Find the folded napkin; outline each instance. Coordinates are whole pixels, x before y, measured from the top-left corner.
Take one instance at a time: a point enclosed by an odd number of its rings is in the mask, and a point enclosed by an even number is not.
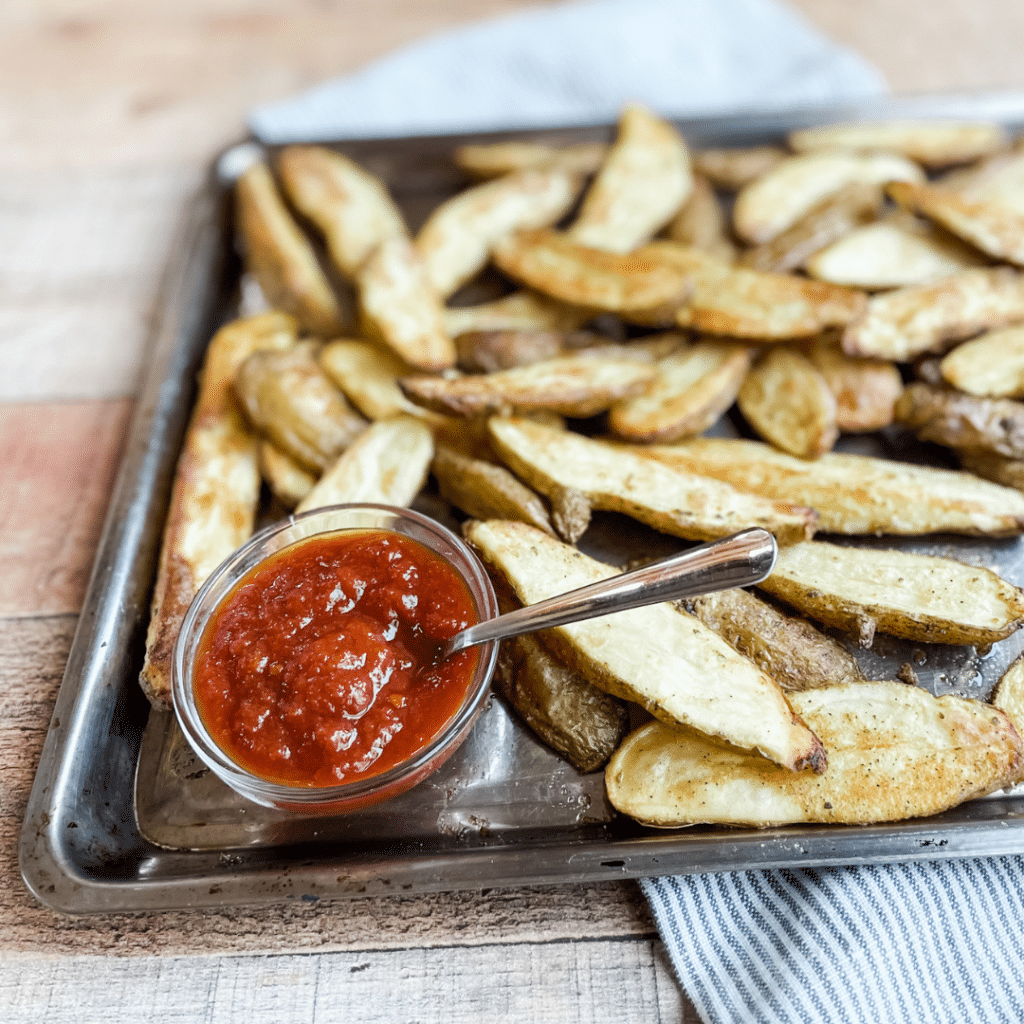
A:
[[[614,120],[625,101],[638,100],[668,116],[844,102],[879,94],[885,84],[870,64],[826,40],[789,9],[767,0],[597,0],[549,7],[476,25],[402,49],[353,76],[253,112],[250,125],[264,142],[555,126]],[[925,1024],[1024,1021],[1024,946],[1018,933],[1024,916],[1024,858],[1018,857],[820,869],[758,871],[646,879],[641,883],[683,986],[706,1022],[820,1022]]]

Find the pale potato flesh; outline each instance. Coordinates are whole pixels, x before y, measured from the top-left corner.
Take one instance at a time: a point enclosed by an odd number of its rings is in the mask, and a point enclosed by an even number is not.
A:
[[[1024,327],[1014,327],[988,332],[978,338],[959,345],[943,358],[940,367],[942,378],[959,390],[981,397],[999,397],[1024,398]]]
[[[701,433],[715,422],[733,403],[751,362],[750,346],[725,342],[700,341],[665,358],[657,365],[657,374],[641,395],[615,403],[609,414],[609,427],[616,436],[625,440],[666,442]]]
[[[626,107],[620,120],[617,138],[586,194],[580,210],[569,230],[569,235],[582,245],[614,253],[628,253],[649,239],[672,218],[688,197],[692,186],[692,174],[688,149],[680,134],[669,124],[637,104]]]
[[[337,268],[347,277],[353,277],[371,252],[385,239],[408,235],[404,219],[381,181],[344,155],[322,147],[306,146],[289,146],[280,155],[278,167],[286,192],[297,209],[317,226],[325,236],[329,252]]]
[[[258,465],[260,474],[277,500],[287,509],[292,509],[302,501],[316,483],[318,476],[310,472],[272,442],[263,438],[259,443],[258,454]]]
[[[386,419],[405,414],[425,416],[425,410],[409,401],[398,386],[398,380],[410,372],[409,366],[396,355],[378,345],[356,339],[338,339],[324,346],[319,355],[320,364],[324,371],[360,412],[370,420]]]
[[[426,269],[418,252],[410,241],[403,237],[393,237],[383,242],[370,253],[356,274],[362,324],[367,336],[384,344],[409,365],[426,370],[440,370],[454,365],[456,357],[455,346],[445,330],[440,299],[428,279]]]
[[[828,769],[822,774],[787,772],[769,762],[654,722],[631,734],[609,762],[606,777],[609,799],[618,810],[652,826],[669,827],[709,823],[764,827],[803,822],[862,824],[933,815],[969,799],[1003,787],[1020,775],[1021,739],[1006,715],[988,705],[950,695],[937,698],[919,689],[896,682],[870,682],[828,687],[789,695],[793,708],[821,738],[828,752]]]
[[[170,670],[173,648],[184,615],[195,594],[213,570],[251,535],[260,489],[256,440],[237,407],[231,385],[238,367],[254,352],[262,350],[286,350],[296,344],[296,322],[292,317],[275,312],[233,322],[220,329],[210,342],[199,381],[199,391],[176,470],[159,560],[140,682],[149,700],[157,707],[170,708]]]
[[[975,160],[997,152],[1007,145],[1007,135],[1003,127],[990,123],[910,120],[870,123],[829,125],[790,132],[789,143],[796,152],[809,152],[825,150],[880,151],[899,154],[930,167],[939,167]]]
[[[374,423],[329,467],[295,510],[299,513],[330,505],[364,502],[408,507],[420,492],[426,480],[434,449],[433,434],[418,418],[404,416]]]
[[[761,146],[711,149],[694,152],[692,159],[693,166],[716,186],[725,190],[735,192],[770,170],[787,156],[786,150],[776,146],[765,145]]]
[[[1010,488],[980,480],[972,474],[849,454],[827,453],[811,463],[791,456],[758,442],[738,439],[701,438],[679,444],[631,448],[639,456],[651,458],[682,471],[713,477],[740,489],[778,500],[788,500],[814,508],[819,516],[819,530],[830,533],[911,535],[946,532],[974,535],[1011,536],[1024,532],[1024,495]]]
[[[844,330],[842,348],[850,355],[879,357],[899,361],[908,361],[921,354],[943,351],[954,342],[968,338],[986,329],[1024,321],[1024,286],[1016,273],[1004,267],[987,270],[981,269],[963,271],[933,283],[909,287],[872,297],[863,316]]]
[[[1019,733],[1024,737],[1024,655],[1012,663],[1007,669],[994,690],[991,701],[993,706],[1005,713]],[[1011,781],[1015,783],[1024,781],[1024,763]]]
[[[876,630],[905,639],[934,643],[989,644],[1006,638],[1024,623],[1024,594],[988,569],[971,566],[948,559],[899,551],[844,547],[812,540],[781,550],[771,575],[757,585],[816,621],[853,633],[868,647]]]
[[[845,186],[855,182],[882,185],[892,181],[922,182],[925,176],[917,165],[898,155],[879,153],[816,152],[788,157],[748,185],[737,196],[733,211],[733,225],[740,238],[750,244],[761,244],[770,240],[794,224],[815,205]]]
[[[478,273],[487,263],[491,247],[496,241],[516,230],[545,227],[556,222],[567,212],[579,193],[582,181],[578,176],[556,169],[535,169],[511,174],[461,192],[434,210],[416,237],[416,245],[422,255],[429,281],[442,298],[449,296]]]
[[[493,446],[510,469],[533,488],[549,497],[561,488],[583,495],[594,509],[622,512],[664,533],[691,539],[706,540],[724,536],[757,525],[775,534],[781,543],[790,543],[812,535],[816,519],[809,510],[783,502],[771,501],[738,491],[721,482],[674,470],[628,451],[569,432],[557,431],[526,420],[495,417],[488,424]]]
[[[749,660],[745,659],[702,623],[666,604],[655,604],[547,630],[543,641],[568,666],[605,691],[640,704],[658,718],[677,725],[685,725],[763,755],[793,771],[809,766],[821,771],[825,765],[817,738],[795,718],[778,686]],[[525,524],[499,521],[470,522],[465,536],[488,564],[496,568],[527,606],[613,575],[618,571]]]
[[[458,167],[477,178],[487,179],[529,169],[554,167],[574,174],[589,175],[597,171],[604,160],[609,146],[600,142],[586,142],[561,147],[529,142],[502,142],[486,144],[469,144],[456,148],[453,159]]]

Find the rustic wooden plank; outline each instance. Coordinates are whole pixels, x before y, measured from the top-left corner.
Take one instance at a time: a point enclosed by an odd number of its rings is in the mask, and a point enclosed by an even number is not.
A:
[[[0,499],[0,558],[5,570],[0,576],[0,615],[15,616],[77,612],[81,606],[131,408],[128,400],[65,404],[32,404],[0,406],[0,462],[4,467],[4,485]]]
[[[79,957],[59,962],[14,962],[0,967],[0,1005],[4,1005],[7,1024],[34,1024],[41,1018],[52,1024],[77,1024],[101,1012],[105,1019],[171,1020],[166,1009],[174,1006],[174,1020],[219,1023],[246,1020],[303,1021],[312,1024],[357,1018],[361,1024],[389,1024],[399,1020],[483,1024],[513,1020],[526,1024],[620,1024],[624,1021],[698,1024],[697,1012],[677,987],[658,940],[626,940],[326,954],[315,958],[294,956],[242,957],[226,960],[192,956],[170,960],[101,960]]]

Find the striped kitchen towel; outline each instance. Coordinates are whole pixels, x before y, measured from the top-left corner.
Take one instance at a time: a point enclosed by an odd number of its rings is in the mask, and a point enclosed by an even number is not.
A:
[[[1024,855],[835,868],[769,870],[642,879],[641,883],[680,981],[706,1024],[1021,1024],[1024,1020]]]

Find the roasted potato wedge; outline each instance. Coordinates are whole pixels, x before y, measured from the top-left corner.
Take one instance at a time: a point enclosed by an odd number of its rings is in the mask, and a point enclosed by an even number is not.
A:
[[[271,492],[284,508],[293,509],[302,501],[314,486],[318,478],[285,452],[267,439],[263,439],[259,442],[258,453],[258,466],[261,477],[267,484]]]
[[[667,442],[701,433],[715,422],[733,403],[751,362],[751,349],[747,345],[715,341],[702,341],[685,347],[658,363],[657,373],[644,392],[633,398],[620,400],[611,409],[608,422],[612,432],[619,438],[641,442]]]
[[[501,270],[523,283],[556,299],[592,310],[611,312],[628,312],[632,310],[677,309],[693,289],[690,277],[676,265],[648,256],[645,251],[624,255],[599,250],[582,245],[568,236],[549,229],[521,232],[497,243],[493,251],[494,261]]]
[[[246,267],[255,277],[268,302],[273,306],[294,316],[303,328],[315,335],[329,337],[341,332],[351,320],[351,308],[344,309],[320,266],[313,248],[284,205],[268,168],[263,163],[255,163],[240,177],[235,187],[235,204],[238,229]]]
[[[769,274],[724,264],[702,252],[670,242],[654,242],[638,251],[636,255],[662,263],[692,277],[693,293],[674,315],[677,325],[705,333],[761,341],[777,341],[812,336],[830,327],[846,325],[863,315],[866,301],[862,293],[789,275]],[[647,310],[624,311],[626,318],[642,323],[651,322]],[[654,323],[660,323],[659,316],[655,314]]]
[[[1006,638],[1024,623],[1024,594],[988,569],[966,565],[949,559],[898,551],[845,547],[813,540],[781,550],[771,575],[757,585],[814,620],[853,634],[862,646],[870,646],[876,630],[908,640],[925,642],[986,645]]]
[[[841,188],[812,207],[796,222],[767,242],[745,251],[738,260],[740,265],[764,272],[783,273],[800,268],[815,253],[875,219],[881,207],[883,197],[881,187],[870,183],[854,182]]]
[[[758,435],[776,447],[800,458],[814,459],[832,448],[839,434],[836,399],[826,380],[810,360],[794,349],[785,346],[771,349],[760,358],[745,377],[737,393],[737,405],[748,423]]]
[[[960,390],[979,397],[1008,398],[1024,398],[1024,326],[992,331],[956,347],[943,358],[940,365],[941,376],[947,382]]]
[[[786,772],[771,763],[654,722],[629,735],[606,768],[607,795],[615,808],[651,826],[670,827],[707,823],[764,827],[803,822],[861,824],[933,815],[972,798],[1004,787],[1020,774],[1021,740],[1006,715],[988,705],[950,695],[937,698],[920,689],[889,681],[846,684],[789,695],[794,709],[823,740],[830,760],[825,774]]]
[[[450,337],[457,338],[466,333],[509,330],[518,331],[575,331],[594,316],[591,311],[561,302],[536,292],[520,291],[491,302],[473,306],[446,308],[442,311],[444,329]]]
[[[638,456],[652,458],[681,471],[717,478],[741,490],[778,500],[791,501],[814,508],[819,516],[819,530],[830,533],[911,535],[945,532],[973,535],[1012,536],[1024,532],[1024,494],[977,479],[969,473],[919,466],[851,454],[827,453],[811,463],[751,440],[701,438],[679,444],[630,448]]]
[[[693,154],[692,161],[694,168],[705,176],[717,187],[727,191],[736,192],[771,169],[788,156],[786,151],[780,147],[765,145],[761,146],[702,150]]]
[[[912,218],[894,218],[857,228],[844,237],[822,249],[806,260],[804,269],[814,278],[836,284],[871,290],[883,290],[927,283],[970,269],[985,266],[986,260],[981,254],[952,237]]]
[[[299,513],[329,505],[362,502],[407,506],[413,501],[425,483],[434,451],[433,436],[429,428],[417,417],[401,416],[372,424],[326,471],[295,510]]]
[[[487,413],[514,410],[544,410],[571,417],[587,417],[608,409],[615,401],[627,395],[638,393],[654,375],[656,369],[651,364],[616,356],[605,357],[570,355],[490,374],[472,375],[451,379],[436,377],[413,377],[401,379],[400,386],[412,401],[438,412],[461,416],[475,416]]]
[[[1006,714],[1020,735],[1024,736],[1024,657],[1020,657],[1009,666],[997,685],[992,696],[992,705]],[[1023,763],[1017,773],[1010,781],[1014,783],[1024,781],[1024,765]]]
[[[607,155],[608,145],[601,142],[587,142],[562,147],[526,142],[504,142],[487,144],[471,144],[457,147],[453,157],[455,164],[473,177],[487,179],[530,169],[553,168],[580,175],[590,175],[597,171]]]
[[[1024,214],[1024,152],[1018,143],[1012,151],[989,158],[967,168],[960,168],[945,175],[936,181],[936,185],[957,195],[967,202],[993,203],[1011,210],[1018,214]]]
[[[233,388],[253,427],[310,472],[321,473],[366,427],[366,421],[354,411],[345,398],[323,372],[317,358],[320,345],[305,340],[288,351],[258,351],[249,356],[237,370]]]
[[[780,543],[790,543],[811,536],[817,519],[811,510],[783,502],[767,501],[707,478],[673,470],[625,450],[569,432],[557,431],[526,420],[495,417],[488,423],[492,445],[509,468],[533,488],[551,499],[563,489],[585,497],[592,509],[623,512],[661,532],[699,541],[725,536],[747,527],[760,526],[775,534]]]
[[[487,263],[492,245],[501,238],[517,230],[546,227],[560,220],[573,204],[582,186],[581,177],[557,169],[542,168],[514,173],[461,192],[434,210],[416,237],[416,245],[423,259],[428,279],[438,294],[445,299],[480,272]]]
[[[352,160],[332,150],[313,146],[289,146],[283,150],[278,162],[278,170],[289,198],[296,208],[319,228],[325,237],[328,250],[335,265],[344,276],[352,278],[373,250],[386,239],[407,236],[407,229],[403,218],[383,183]]]
[[[686,200],[692,187],[692,174],[688,149],[676,129],[639,105],[629,105],[621,116],[616,140],[586,194],[579,212],[568,232],[577,243],[592,248],[620,254],[632,251],[666,225]]]
[[[428,279],[426,269],[418,251],[407,238],[396,236],[386,240],[371,252],[357,272],[361,322],[366,336],[385,345],[407,364],[420,369],[435,371],[453,366],[456,359],[455,346],[445,330],[440,300]]]
[[[789,138],[790,147],[799,153],[823,151],[879,151],[898,154],[932,168],[973,161],[1005,149],[1008,140],[1005,130],[996,124],[952,121],[927,121],[917,120],[874,123],[840,124],[810,128],[791,132]]]
[[[962,468],[970,473],[987,480],[991,480],[1008,488],[1024,491],[1024,459],[1015,459],[978,449],[960,449],[958,454]]]
[[[231,383],[240,364],[258,350],[286,350],[296,343],[296,320],[285,314],[274,312],[230,323],[219,330],[209,344],[199,379],[199,391],[176,470],[158,565],[140,684],[153,706],[170,708],[170,671],[173,648],[187,608],[209,574],[251,535],[260,489],[256,442],[236,404]]]
[[[902,206],[929,218],[991,257],[1019,265],[1024,264],[1024,214],[995,202],[970,201],[938,187],[895,183],[888,187],[890,195]]]
[[[806,356],[824,378],[836,401],[836,424],[841,432],[867,432],[879,430],[892,423],[894,416],[894,408],[903,388],[902,376],[894,364],[886,360],[848,357],[832,340],[819,339],[807,347]]]
[[[746,590],[734,588],[698,597],[684,603],[685,608],[718,634],[740,653],[749,658],[787,691],[798,690],[863,681],[864,677],[857,662],[847,649],[803,619],[788,615]]]
[[[437,444],[431,468],[438,483],[441,496],[471,517],[482,519],[506,519],[524,522],[551,535],[555,535],[546,506],[542,499],[514,476],[503,466],[468,456],[442,444]]]
[[[555,358],[564,353],[566,336],[563,332],[528,330],[507,330],[476,331],[463,334],[456,339],[459,368],[468,373],[488,373],[520,367]]]
[[[754,750],[794,771],[807,767],[823,771],[826,757],[817,738],[794,717],[780,689],[769,677],[700,622],[666,604],[656,604],[551,629],[544,634],[543,642],[565,665],[605,691],[640,704],[657,717],[672,724],[688,726],[748,750]],[[470,522],[465,535],[487,564],[500,573],[523,603],[528,605],[608,577],[618,571],[524,524],[503,521]]]
[[[529,634],[513,638],[502,645],[495,679],[498,691],[512,706],[540,739],[565,758],[581,773],[595,772],[604,766],[626,734],[628,727],[628,713],[622,701],[596,687],[578,673],[569,669],[542,646],[535,636]]]
[[[733,226],[738,236],[748,244],[759,245],[769,241],[793,225],[817,204],[843,187],[856,182],[871,185],[883,185],[893,181],[923,182],[924,174],[917,165],[898,155],[878,153],[816,152],[788,157],[748,185],[738,194],[733,210]]]
[[[1010,399],[980,398],[944,388],[937,388],[922,382],[915,382],[905,389],[895,407],[895,419],[916,433],[920,439],[959,449],[978,449],[1015,459],[1024,459],[1024,404]]]
[[[733,262],[737,248],[730,237],[726,214],[712,186],[706,177],[698,174],[694,176],[693,186],[690,195],[666,229],[666,236],[673,241],[703,251],[725,263]]]
[[[905,361],[925,353],[945,351],[953,343],[970,337],[984,330],[1024,321],[1024,285],[1018,275],[1007,267],[964,271],[933,283],[909,287],[872,297],[863,316],[845,329],[841,345],[847,354]]]

